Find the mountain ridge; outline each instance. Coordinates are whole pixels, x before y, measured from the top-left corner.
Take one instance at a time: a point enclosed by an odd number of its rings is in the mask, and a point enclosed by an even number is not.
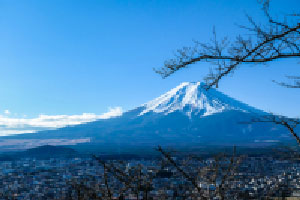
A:
[[[217,113],[227,109],[239,109],[244,111],[260,113],[261,115],[266,113],[263,111],[247,105],[233,98],[228,96],[217,90],[213,88],[206,90],[206,84],[199,82],[183,82],[178,86],[157,98],[142,105],[147,108],[139,115],[142,115],[150,111],[159,112],[164,112],[165,110],[169,110],[167,114],[174,111],[179,109],[183,110],[186,105],[192,105],[190,111],[191,113],[193,108],[200,110],[204,110],[203,116],[205,116]]]
[[[29,140],[28,144],[37,144],[42,140],[47,141],[49,140],[61,142],[72,141],[74,146],[88,149],[93,148],[103,152],[112,151],[122,151],[125,149],[148,148],[152,149],[158,145],[162,146],[195,148],[207,145],[224,145],[259,146],[277,144],[282,141],[290,141],[289,133],[285,130],[273,124],[242,124],[239,122],[248,122],[257,117],[268,113],[250,106],[232,98],[222,93],[215,89],[206,90],[203,83],[196,82],[192,83],[184,82],[168,92],[155,99],[124,113],[120,116],[108,119],[104,119],[78,125],[66,127],[55,130],[44,131],[36,133],[2,137],[0,139]]]

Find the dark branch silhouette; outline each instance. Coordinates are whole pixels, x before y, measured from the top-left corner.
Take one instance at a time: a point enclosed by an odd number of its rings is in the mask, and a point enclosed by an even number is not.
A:
[[[300,138],[296,132],[296,128],[300,123],[300,119],[288,118],[283,116],[273,115],[269,115],[261,118],[258,118],[252,119],[252,122],[256,122],[271,123],[269,122],[273,123],[284,126],[284,127],[288,129],[288,130],[291,134],[296,140],[300,147]]]
[[[200,187],[200,183],[213,184],[216,188],[212,196],[221,198],[221,200],[226,199],[226,193],[233,184],[232,183],[234,182],[238,168],[243,158],[242,156],[236,156],[236,151],[234,146],[233,155],[229,157],[224,154],[220,154],[215,157],[213,163],[210,165],[201,167],[200,162],[197,167],[198,169],[198,175],[190,174],[185,168],[185,163],[189,163],[187,162],[191,159],[187,158],[187,161],[180,164],[173,159],[170,153],[165,151],[159,146],[157,150],[162,154],[163,158],[167,160],[186,180],[190,182],[197,192],[195,198],[207,199],[211,199],[209,192],[203,190],[205,189]],[[194,156],[191,160],[193,159],[195,160]]]
[[[231,42],[226,38],[224,38],[220,41],[217,40],[215,29],[213,32],[213,36],[210,43],[201,43],[195,40],[195,45],[192,47],[184,47],[178,50],[174,58],[166,61],[161,69],[155,69],[155,72],[159,74],[164,78],[168,77],[180,69],[188,67],[189,65],[201,62],[209,62],[213,66],[210,73],[205,78],[208,89],[214,86],[218,87],[219,82],[222,78],[236,70],[239,65],[253,63],[251,64],[266,63],[280,59],[300,58],[300,24],[298,19],[296,23],[289,22],[291,23],[277,21],[272,18],[269,13],[268,10],[269,1],[261,1],[264,6],[264,10],[268,23],[264,26],[258,25],[251,16],[247,16],[250,26],[241,26],[239,27],[247,30],[256,36],[247,38],[238,35],[235,40]]]
[[[289,88],[300,88],[300,76],[287,76],[288,79],[293,80],[294,80],[294,83],[293,84],[289,84],[285,82],[278,82],[274,80],[272,81],[282,86]]]

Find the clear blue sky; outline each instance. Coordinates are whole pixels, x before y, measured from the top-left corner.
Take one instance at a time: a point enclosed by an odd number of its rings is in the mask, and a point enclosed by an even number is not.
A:
[[[220,36],[227,35],[232,38],[240,32],[236,24],[246,24],[245,12],[260,20],[262,15],[255,0],[200,0],[196,1],[168,0],[153,1],[135,0],[128,1],[122,0],[116,1],[80,0],[0,0],[0,115],[7,109],[16,117],[26,115],[30,117],[35,117],[42,113],[48,115],[92,113],[100,114],[107,111],[108,107],[120,106],[125,110],[131,109],[160,95],[184,81],[202,81],[208,70],[208,64],[196,64],[165,79],[154,73],[153,68],[162,66],[164,61],[172,56],[173,51],[183,46],[192,44],[192,40],[208,41],[214,25]],[[258,108],[290,116],[300,116],[300,90],[282,88],[274,84],[271,80],[284,80],[285,75],[300,75],[299,60],[271,62],[269,65],[243,66],[231,77],[227,77],[222,81],[219,90],[233,97]],[[271,9],[280,16],[300,8],[300,0],[272,0]]]

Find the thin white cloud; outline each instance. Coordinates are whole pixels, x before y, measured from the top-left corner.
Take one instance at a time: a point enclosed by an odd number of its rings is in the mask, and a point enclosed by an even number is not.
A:
[[[8,110],[4,110],[4,114],[9,115],[12,113]]]
[[[115,107],[113,108],[109,107],[109,111],[101,115],[101,119],[107,119],[112,117],[121,116],[123,112],[122,107]]]
[[[58,128],[64,127],[70,125],[75,125],[93,121],[100,119],[107,119],[113,117],[121,116],[123,112],[121,107],[115,107],[113,108],[109,108],[109,111],[100,115],[97,115],[93,113],[84,113],[80,115],[40,115],[36,118],[14,118],[0,115],[0,136],[10,135],[13,134],[32,133],[41,130],[53,129]]]

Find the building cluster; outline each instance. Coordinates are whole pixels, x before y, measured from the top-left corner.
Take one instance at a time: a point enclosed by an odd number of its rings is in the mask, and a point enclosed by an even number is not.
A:
[[[220,199],[220,196],[228,197],[228,199],[255,199],[263,197],[300,197],[300,162],[292,160],[285,160],[264,156],[252,156],[244,159],[235,168],[228,163],[217,163],[213,158],[207,158],[201,161],[190,159],[188,163],[184,163],[184,159],[174,159],[176,166],[160,159],[144,160],[106,161],[105,166],[98,161],[90,157],[62,158],[54,158],[45,160],[41,160],[29,158],[13,161],[0,161],[0,199],[77,199],[81,197],[84,199],[106,199],[107,196],[113,199],[144,199],[185,199],[188,197],[196,197],[200,194],[213,199]]]

